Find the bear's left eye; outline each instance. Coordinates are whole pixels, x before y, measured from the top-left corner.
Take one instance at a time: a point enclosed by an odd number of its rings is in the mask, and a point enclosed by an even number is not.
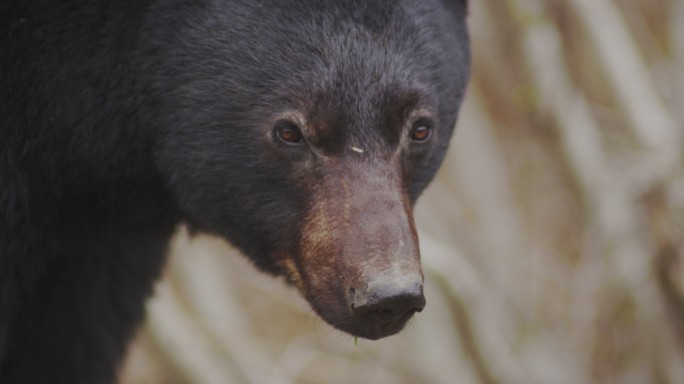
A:
[[[419,142],[419,143],[428,141],[432,135],[432,125],[429,121],[425,120],[418,120],[413,126],[411,132],[411,139],[415,142]]]
[[[288,121],[281,121],[276,124],[274,129],[274,133],[277,138],[283,142],[287,144],[294,145],[299,145],[304,143],[303,135],[298,127],[295,123]]]

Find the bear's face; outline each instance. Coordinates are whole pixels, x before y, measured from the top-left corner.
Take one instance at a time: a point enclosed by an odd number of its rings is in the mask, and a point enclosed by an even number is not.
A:
[[[275,0],[240,4],[239,11],[218,1],[207,9],[197,10],[197,16],[177,32],[184,48],[152,47],[166,52],[167,60],[159,66],[157,83],[151,85],[150,93],[159,96],[161,140],[157,160],[178,200],[179,205],[191,226],[225,237],[265,271],[284,276],[297,287],[320,316],[335,327],[357,336],[376,339],[399,332],[413,313],[423,308],[422,277],[412,206],[442,162],[468,78],[469,56],[463,1],[331,1],[307,2],[306,8],[296,1]]]

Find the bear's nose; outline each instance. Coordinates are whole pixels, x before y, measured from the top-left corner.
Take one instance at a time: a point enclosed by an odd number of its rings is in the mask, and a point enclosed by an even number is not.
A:
[[[422,279],[418,274],[393,281],[381,281],[369,284],[365,289],[350,289],[350,300],[353,313],[364,328],[371,333],[369,338],[382,337],[387,334],[397,332],[415,312],[421,312],[425,305]]]

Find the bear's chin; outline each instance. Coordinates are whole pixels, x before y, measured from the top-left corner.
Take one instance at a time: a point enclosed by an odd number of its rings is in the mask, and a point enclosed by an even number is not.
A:
[[[352,336],[372,340],[377,340],[397,334],[404,329],[406,325],[416,312],[419,312],[423,309],[409,310],[398,317],[388,313],[376,313],[361,315],[355,314],[351,308],[347,310],[340,308],[331,308],[319,302],[315,303],[311,300],[307,300],[319,317],[338,330],[348,334]]]

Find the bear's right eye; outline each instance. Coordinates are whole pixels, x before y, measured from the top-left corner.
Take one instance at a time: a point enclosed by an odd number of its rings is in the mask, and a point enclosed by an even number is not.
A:
[[[422,119],[414,123],[411,133],[411,138],[414,142],[421,143],[427,142],[431,138],[432,134],[432,123],[426,119]]]
[[[282,121],[277,123],[274,129],[274,133],[277,138],[283,142],[287,144],[294,145],[300,145],[304,143],[303,135],[298,127],[295,123],[288,121]]]

